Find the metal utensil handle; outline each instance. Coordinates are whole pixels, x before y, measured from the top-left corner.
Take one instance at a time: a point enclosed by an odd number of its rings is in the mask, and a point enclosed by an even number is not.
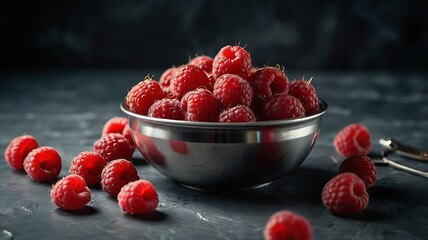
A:
[[[402,171],[410,173],[416,175],[428,178],[428,172],[423,171],[412,168],[398,163],[394,161],[387,159],[389,158],[383,157],[383,161],[387,163],[392,167]]]
[[[401,143],[395,140],[390,138],[391,139],[380,139],[379,142],[383,146],[399,155],[413,159],[417,160],[426,161],[428,162],[428,151],[424,151],[416,148],[412,146]]]

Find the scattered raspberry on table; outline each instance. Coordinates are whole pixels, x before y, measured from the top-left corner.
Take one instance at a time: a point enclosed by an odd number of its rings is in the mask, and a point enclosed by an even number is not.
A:
[[[59,207],[65,210],[73,211],[82,209],[88,204],[91,199],[91,191],[86,185],[84,178],[76,174],[72,174],[67,176],[55,183],[51,191],[50,195],[53,203]]]
[[[129,161],[125,159],[117,159],[108,163],[103,169],[101,175],[101,185],[104,191],[108,193],[113,196],[117,196],[123,186],[130,182],[135,181],[140,179],[137,171],[133,164]]]
[[[70,171],[72,174],[76,174],[84,178],[87,185],[92,186],[99,186],[101,181],[101,173],[104,167],[108,162],[103,158],[96,152],[85,151],[80,153],[75,157],[71,160]]]
[[[158,206],[159,202],[159,198],[155,188],[149,181],[145,180],[135,180],[137,181],[130,182],[122,187],[117,197],[119,206],[125,213],[132,214],[148,214],[153,213]]]
[[[136,147],[135,143],[133,139],[131,129],[129,125],[127,124],[124,128],[122,134],[124,137],[128,142],[130,146],[133,150],[134,151]]]
[[[27,135],[23,135],[15,138],[11,140],[9,144],[6,148],[4,153],[5,159],[12,168],[16,170],[22,170],[23,168],[23,164],[24,160],[28,154],[30,152],[34,149],[38,148],[39,146],[38,142],[36,140],[33,136]]]
[[[371,136],[370,132],[368,128],[362,124],[351,124],[346,126],[337,133],[334,139],[333,144],[337,152],[346,157],[359,154],[362,155],[368,155],[371,149]]]
[[[128,123],[128,119],[124,117],[113,117],[108,120],[105,123],[102,130],[102,136],[106,135],[109,133],[117,133],[122,134],[123,131],[125,127]]]
[[[342,173],[332,178],[324,187],[322,193],[322,200],[324,205],[329,209],[331,213],[339,215],[345,215],[354,214],[358,213],[362,211],[367,207],[369,202],[369,198],[364,181],[354,173],[346,172],[347,173]]]
[[[269,219],[264,229],[264,240],[281,240],[285,239],[290,240],[308,240],[312,239],[312,227],[309,221],[303,216],[293,212],[285,210],[274,213]]]
[[[101,155],[106,161],[111,161],[117,159],[123,158],[131,161],[134,149],[122,134],[110,133],[102,137],[94,143],[94,151]]]
[[[59,175],[61,171],[62,164],[62,160],[56,149],[52,147],[45,146],[34,149],[29,153],[25,159],[23,164],[25,172],[29,175],[31,179],[38,182],[42,182],[55,180]]]
[[[354,173],[357,175],[363,180],[366,186],[366,188],[368,188],[373,185],[376,181],[376,167],[369,157],[362,155],[353,155],[344,160],[341,164],[339,168],[339,173],[350,172]]]

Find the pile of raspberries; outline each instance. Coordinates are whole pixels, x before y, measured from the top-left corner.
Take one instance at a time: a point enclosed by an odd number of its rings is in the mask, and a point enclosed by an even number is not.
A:
[[[283,67],[279,66],[274,67],[268,66],[257,68],[253,66],[251,56],[243,47],[227,45],[221,49],[214,58],[204,55],[198,56],[192,59],[186,64],[165,70],[158,80],[148,76],[133,87],[128,93],[125,100],[126,107],[133,112],[151,117],[179,120],[213,122],[249,122],[298,118],[310,115],[319,111],[319,100],[315,89],[311,84],[311,80],[301,80],[289,81]]]

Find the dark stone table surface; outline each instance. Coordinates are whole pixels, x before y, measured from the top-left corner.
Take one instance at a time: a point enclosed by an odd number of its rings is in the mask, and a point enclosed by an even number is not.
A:
[[[332,142],[335,135],[341,128],[351,123],[362,123],[371,129],[374,153],[382,151],[377,139],[384,137],[391,137],[428,150],[428,74],[375,72],[346,73],[296,71],[287,73],[291,79],[314,76],[313,84],[317,87],[319,95],[330,105],[322,121],[321,133],[311,154],[299,168],[270,185],[260,189],[241,192],[217,193],[202,192],[188,189],[163,176],[146,163],[137,151],[133,157],[141,178],[151,181],[159,193],[161,203],[154,214],[142,217],[134,217],[122,213],[116,201],[100,189],[92,189],[92,200],[84,210],[74,213],[61,210],[52,203],[49,196],[52,183],[35,183],[23,173],[12,170],[1,155],[0,168],[0,239],[262,239],[264,226],[270,215],[279,210],[291,210],[308,218],[312,225],[315,239],[428,239],[428,179],[410,174],[385,166],[378,166],[378,179],[375,185],[369,189],[370,201],[366,210],[356,216],[342,217],[333,215],[322,205],[321,192],[324,184],[338,172],[337,158]],[[125,116],[118,107],[128,90],[148,73],[159,76],[159,71],[90,71],[86,70],[5,74],[1,75],[0,96],[0,149],[5,149],[11,139],[22,134],[30,134],[37,138],[40,145],[56,147],[62,157],[63,165],[60,177],[67,176],[71,159],[82,151],[91,150],[94,142],[99,138],[104,122],[113,116]],[[428,171],[428,164],[397,158],[399,161]]]

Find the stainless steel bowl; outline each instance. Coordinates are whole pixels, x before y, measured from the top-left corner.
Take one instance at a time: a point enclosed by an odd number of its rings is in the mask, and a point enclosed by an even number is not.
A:
[[[190,188],[202,190],[249,189],[264,186],[284,176],[289,172],[297,168],[307,157],[311,151],[318,137],[321,119],[327,108],[327,103],[321,100],[320,112],[303,118],[286,120],[264,121],[249,123],[233,123],[193,122],[154,118],[137,114],[127,109],[123,103],[120,109],[128,115],[132,134],[135,143],[140,152],[150,165],[166,176]]]

